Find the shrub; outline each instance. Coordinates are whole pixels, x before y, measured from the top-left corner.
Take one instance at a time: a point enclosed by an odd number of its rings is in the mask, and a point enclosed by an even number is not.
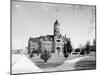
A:
[[[51,56],[50,52],[46,50],[44,50],[41,55],[40,58],[44,60],[46,63],[47,61]]]
[[[80,55],[83,55],[81,56],[85,55],[85,50],[83,48],[80,53]]]
[[[65,54],[64,55],[65,58],[69,57],[69,53],[67,53]]]
[[[32,52],[29,57],[32,57],[30,58],[34,57],[34,55]]]

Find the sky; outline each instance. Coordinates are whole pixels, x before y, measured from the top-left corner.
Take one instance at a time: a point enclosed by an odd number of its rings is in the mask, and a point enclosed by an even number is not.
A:
[[[53,29],[54,23],[57,19],[59,21],[60,25],[60,32],[63,36],[70,37],[73,48],[80,47],[78,46],[83,45],[88,41],[90,41],[91,45],[95,36],[95,7],[93,6],[85,5],[81,5],[63,4],[46,3],[28,2],[12,1],[12,49],[18,49],[27,47],[28,43],[29,36],[30,37],[37,37],[45,35],[53,35]]]

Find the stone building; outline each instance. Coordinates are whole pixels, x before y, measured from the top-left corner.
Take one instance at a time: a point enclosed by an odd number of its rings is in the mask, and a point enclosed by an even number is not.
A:
[[[57,52],[58,50],[61,51],[63,50],[64,42],[68,41],[67,40],[66,36],[62,36],[60,32],[60,24],[57,19],[54,23],[54,31],[53,35],[39,36],[41,37],[33,38],[29,38],[28,45],[30,52],[32,51],[30,50],[41,50],[39,51],[47,50],[51,52]]]
[[[40,42],[39,38],[34,38],[30,37],[28,41],[28,45],[29,53],[33,51],[40,50]]]
[[[52,41],[53,38],[49,35],[46,36],[45,35],[43,39],[41,36],[42,41],[41,42],[41,48],[42,52],[44,50],[50,51],[50,53],[53,49],[53,39]]]

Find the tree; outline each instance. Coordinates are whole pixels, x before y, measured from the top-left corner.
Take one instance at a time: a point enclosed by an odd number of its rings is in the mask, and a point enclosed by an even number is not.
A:
[[[88,40],[85,46],[85,50],[86,54],[89,54],[90,52],[90,42]]]
[[[44,50],[41,55],[40,58],[44,60],[44,62],[48,62],[47,61],[51,56],[50,52],[46,50]]]
[[[82,47],[80,53],[80,55],[83,55],[81,56],[85,55],[85,49],[86,48]]]
[[[67,41],[66,48],[67,46],[67,52],[71,54],[72,50],[73,50],[72,47],[70,39]]]
[[[37,49],[37,55],[38,57],[40,52],[39,49]]]
[[[96,46],[96,40],[94,38],[93,42],[93,46]]]
[[[69,53],[70,55],[73,49],[72,48],[72,47],[70,39],[68,39],[67,42],[64,43],[64,47],[63,52],[65,58],[69,57]]]
[[[93,42],[93,51],[97,52],[96,51],[96,39],[94,39]]]
[[[28,48],[28,55],[30,52],[30,48],[31,46],[29,41],[28,40],[28,45],[27,50]]]
[[[30,51],[30,56],[31,58],[34,57],[34,53],[33,55],[34,51],[32,51],[31,53]]]
[[[65,58],[66,58],[70,55],[69,54],[67,51],[67,45],[68,44],[64,43],[64,47],[63,52]]]

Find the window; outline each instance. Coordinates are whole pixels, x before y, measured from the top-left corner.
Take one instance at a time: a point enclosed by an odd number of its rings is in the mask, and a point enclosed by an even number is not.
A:
[[[57,47],[57,50],[61,49],[59,48],[61,47]]]
[[[57,40],[57,42],[60,42],[60,40]]]

